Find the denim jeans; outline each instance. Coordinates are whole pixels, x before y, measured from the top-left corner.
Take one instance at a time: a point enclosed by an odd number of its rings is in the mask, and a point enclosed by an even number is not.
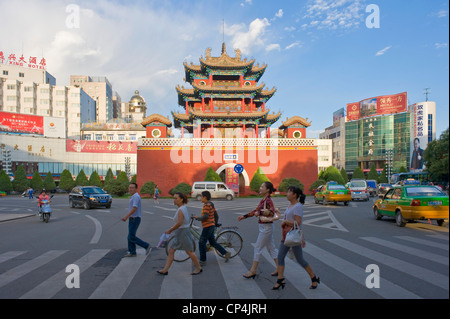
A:
[[[209,227],[203,228],[199,241],[200,261],[206,261],[206,245],[208,240],[210,244],[210,245],[216,249],[221,255],[225,255],[226,254],[226,250],[220,245],[215,241],[214,234],[215,226],[211,226]]]
[[[128,244],[128,250],[130,254],[136,254],[136,245],[138,245],[146,249],[149,247],[149,243],[145,242],[137,237],[136,234],[141,221],[141,217],[130,217],[129,220],[129,225]]]

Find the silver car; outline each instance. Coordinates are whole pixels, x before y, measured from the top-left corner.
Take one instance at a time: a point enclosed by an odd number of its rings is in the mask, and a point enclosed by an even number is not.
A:
[[[355,199],[368,201],[370,196],[367,183],[365,180],[361,179],[362,180],[351,180],[348,184],[348,188],[351,192],[352,200],[356,200]]]

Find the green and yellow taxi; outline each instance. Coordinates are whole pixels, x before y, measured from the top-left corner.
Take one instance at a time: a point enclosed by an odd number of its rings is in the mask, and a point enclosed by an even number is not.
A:
[[[334,202],[335,205],[339,202],[343,202],[345,206],[352,200],[350,191],[346,187],[335,182],[328,182],[327,184],[320,187],[314,195],[314,199],[316,204],[323,203],[321,204],[326,205],[330,202]]]
[[[435,186],[413,185],[406,185],[402,186],[397,186],[387,191],[385,195],[374,203],[373,208],[373,212],[376,219],[379,220],[384,216],[394,217],[398,226],[403,227],[408,221],[419,220],[437,220],[438,225],[441,226],[444,224],[444,220],[449,218],[449,197]]]

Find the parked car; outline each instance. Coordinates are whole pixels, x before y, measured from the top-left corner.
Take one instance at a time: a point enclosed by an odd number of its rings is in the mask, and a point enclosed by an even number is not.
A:
[[[383,197],[389,189],[393,188],[394,187],[390,184],[386,183],[382,183],[378,185],[378,189],[377,192],[379,197]]]
[[[211,198],[224,198],[228,200],[233,200],[235,195],[233,191],[227,187],[224,183],[220,182],[214,182],[205,181],[201,182],[194,182],[191,193],[191,197],[196,199],[200,201],[202,197],[201,193],[206,190],[211,193]]]
[[[449,218],[449,197],[434,186],[414,185],[396,187],[389,189],[382,199],[378,199],[373,206],[373,212],[376,219],[378,220],[385,216],[395,217],[397,225],[401,227],[405,226],[406,222],[414,220],[432,219],[437,221],[438,225],[442,226],[445,220]]]
[[[349,204],[347,203],[352,200],[352,198],[349,190],[344,186],[333,182],[329,182],[329,183],[321,188],[315,193],[314,198],[316,204],[323,203],[321,204],[326,205],[330,202],[334,202],[335,205],[338,202],[343,202],[345,206]]]
[[[99,187],[93,186],[78,186],[73,188],[69,195],[69,207],[81,206],[85,209],[89,209],[92,207],[103,207],[110,208],[112,203],[112,199],[111,195]]]
[[[366,183],[367,181],[369,196],[371,197],[375,196],[377,194],[377,190],[378,184],[376,180],[367,180]]]
[[[348,184],[348,188],[351,192],[351,194],[352,200],[359,199],[368,201],[369,197],[368,188],[366,180],[362,179],[352,179]]]

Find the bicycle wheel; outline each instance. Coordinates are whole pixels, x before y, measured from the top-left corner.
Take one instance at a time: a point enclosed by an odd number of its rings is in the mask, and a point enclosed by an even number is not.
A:
[[[239,254],[242,248],[243,242],[242,238],[238,232],[231,230],[227,230],[220,232],[216,237],[216,242],[220,245],[228,252],[231,254],[230,258],[232,258],[238,254]],[[223,258],[225,257],[220,254],[220,253],[216,251],[219,256]]]
[[[183,262],[190,258],[184,250],[176,250],[174,256],[174,261],[179,262]],[[166,254],[167,255],[168,255],[170,242],[175,238],[173,237],[168,240],[168,241],[165,248]],[[194,247],[193,251],[195,252],[196,248],[195,240],[193,240],[193,247]]]

